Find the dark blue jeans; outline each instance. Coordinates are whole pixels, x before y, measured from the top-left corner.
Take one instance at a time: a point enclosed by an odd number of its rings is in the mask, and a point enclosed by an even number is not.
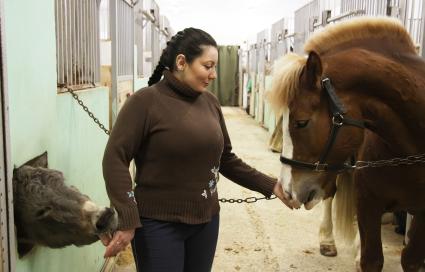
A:
[[[219,214],[212,218],[211,222],[193,225],[188,224],[168,222],[145,218],[141,218],[143,227],[136,229],[134,238],[132,241],[132,247],[137,269],[138,272],[209,272],[211,269],[215,253],[218,235],[219,225]]]

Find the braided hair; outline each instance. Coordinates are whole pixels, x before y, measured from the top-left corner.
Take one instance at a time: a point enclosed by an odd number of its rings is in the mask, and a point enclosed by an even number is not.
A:
[[[148,84],[150,86],[156,83],[161,79],[163,71],[168,68],[172,73],[176,68],[175,62],[177,55],[182,54],[185,56],[187,62],[190,63],[196,58],[201,55],[203,50],[200,46],[212,46],[217,47],[217,43],[209,34],[202,30],[194,28],[186,28],[175,35],[167,42],[167,46],[162,52],[159,62],[154,70],[154,71],[149,79]]]

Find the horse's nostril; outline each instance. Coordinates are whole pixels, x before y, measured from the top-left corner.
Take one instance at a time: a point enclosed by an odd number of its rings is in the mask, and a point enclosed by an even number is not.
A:
[[[105,210],[99,218],[96,223],[96,228],[98,231],[102,231],[103,230],[109,226],[109,223],[114,214],[114,210],[109,208],[106,208]]]
[[[306,204],[307,203],[313,200],[315,195],[316,195],[316,191],[314,190],[310,191],[310,192],[308,196],[307,200]]]
[[[96,229],[99,230],[103,230],[106,226],[105,222],[99,222],[99,220],[96,224]]]
[[[114,209],[110,208],[106,208],[105,211],[105,213],[109,213],[114,214],[114,212],[115,214]]]
[[[288,195],[290,200],[292,200],[292,198],[293,198],[291,193],[286,190],[285,189],[285,194]]]

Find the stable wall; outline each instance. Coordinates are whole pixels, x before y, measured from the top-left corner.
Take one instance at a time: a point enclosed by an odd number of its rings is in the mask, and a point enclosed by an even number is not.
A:
[[[12,164],[17,166],[47,150],[49,155],[49,167],[62,171],[68,185],[74,185],[99,204],[109,205],[102,176],[101,163],[104,148],[108,137],[88,116],[68,93],[58,94],[56,86],[56,52],[54,0],[5,0],[5,18],[9,97],[11,148]],[[28,256],[16,261],[16,271],[70,272],[99,271],[103,263],[104,247],[98,242],[92,245],[79,248],[72,246],[61,249],[36,248]],[[109,91],[105,86],[78,92],[82,100],[103,124],[108,128],[108,115]]]

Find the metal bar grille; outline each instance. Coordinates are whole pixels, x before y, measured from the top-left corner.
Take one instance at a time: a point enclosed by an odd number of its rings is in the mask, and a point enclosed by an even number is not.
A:
[[[424,20],[423,15],[424,4],[423,0],[356,0],[342,0],[341,12],[347,12],[360,9],[364,10],[366,15],[373,16],[391,16],[400,19],[411,36],[416,45],[420,46],[423,39],[424,26],[423,21]]]
[[[313,32],[313,28],[314,24],[319,20],[319,4],[318,0],[314,0],[299,9],[295,13],[295,19],[294,28],[295,32],[294,43],[294,50],[296,53],[303,54],[303,47],[305,42],[310,36]]]
[[[159,42],[160,38],[160,10],[158,4],[154,1],[152,1],[151,6],[151,10],[153,10],[153,14],[155,18],[155,22],[153,26],[152,27],[152,32],[153,30],[152,37],[153,42],[152,45],[152,71],[154,70],[158,63],[160,58],[160,46]]]
[[[363,10],[365,15],[374,16],[383,16],[387,15],[387,0],[342,0],[341,3],[341,13],[347,13],[349,12]],[[352,15],[347,17],[347,18],[351,18],[357,16],[358,16],[358,14],[354,14]]]
[[[144,41],[145,48],[143,53],[144,57],[143,64],[144,62],[144,74],[145,76],[149,76],[152,72],[153,71],[152,66],[152,62],[153,40],[153,34],[154,25],[151,21],[147,21],[146,25],[144,29],[145,30]]]
[[[256,73],[257,71],[257,62],[256,49],[257,45],[255,43],[254,46],[253,44],[249,50],[248,56],[249,60],[248,59],[249,65],[249,71],[252,73]]]
[[[403,22],[405,27],[410,34],[415,44],[419,46],[422,42],[424,29],[423,28],[423,19],[424,21],[423,14],[424,4],[422,0],[409,0],[405,2],[404,22]]]
[[[416,44],[420,50],[423,46],[424,37],[423,33],[425,29],[424,17],[425,11],[425,5],[423,0],[340,0],[340,11],[337,11],[338,5],[330,6],[328,2],[314,0],[304,6],[296,11],[294,20],[295,24],[295,41],[294,39],[295,52],[299,53],[303,53],[302,47],[305,42],[314,31],[323,26],[319,20],[320,14],[326,9],[331,10],[333,17],[329,18],[326,22],[336,22],[363,15],[372,16],[391,16],[400,19]]]
[[[109,5],[109,0],[101,0],[99,13],[100,13],[99,19],[99,23],[100,27],[99,26],[100,35],[100,39],[103,40],[110,40],[110,32]]]
[[[136,5],[137,9],[136,30],[136,37],[140,40],[137,45],[138,45],[138,76],[148,76],[152,73],[154,64],[153,60],[154,52],[154,45],[159,43],[154,38],[154,32],[159,19],[159,10],[155,9],[156,5],[153,0],[142,0]]]
[[[282,19],[273,24],[271,29],[270,46],[270,58],[271,62],[272,62],[287,52],[287,49],[285,39],[285,21],[286,20]]]
[[[143,76],[143,59],[144,43],[143,38],[144,32],[143,23],[144,25],[143,12],[143,1],[139,1],[136,5],[134,9],[135,23],[134,27],[135,27],[134,31],[135,35],[135,42],[137,50],[137,75],[139,76]]]
[[[166,46],[167,41],[171,38],[170,34],[168,31],[170,25],[168,20],[167,17],[161,15],[160,18],[161,18],[160,23],[160,30],[159,53],[161,54],[163,50]]]
[[[59,88],[65,88],[80,89],[95,85],[99,80],[100,76],[99,67],[99,11],[98,2],[94,0],[78,1],[80,0],[55,0],[55,5],[57,60],[57,84]]]
[[[266,52],[267,34],[267,30],[263,30],[257,34],[257,66],[258,64],[257,71],[259,73],[263,73],[265,68],[266,58]]]
[[[133,7],[129,5],[126,1],[117,1],[117,33],[118,35],[117,40],[118,56],[117,71],[119,77],[132,77],[133,73],[133,55],[134,51],[133,47],[134,41],[134,34]]]

